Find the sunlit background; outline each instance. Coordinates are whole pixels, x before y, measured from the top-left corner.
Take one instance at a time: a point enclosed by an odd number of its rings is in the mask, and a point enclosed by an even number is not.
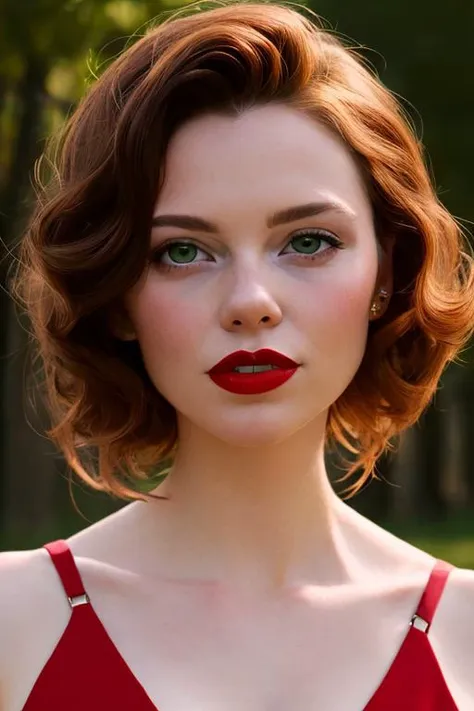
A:
[[[49,134],[58,131],[86,89],[117,54],[132,44],[156,16],[182,6],[178,3],[150,2],[143,0],[0,0],[0,235],[3,245],[0,275],[5,287],[13,250],[31,206],[34,165]],[[400,97],[423,144],[440,198],[468,231],[474,216],[472,194],[474,186],[474,61],[473,57],[474,3],[447,3],[436,0],[360,0],[356,3],[345,0],[320,0],[306,5],[323,18],[325,26],[346,37],[352,46],[359,47],[385,84]],[[402,438],[397,454],[384,457],[379,466],[380,481],[374,481],[351,501],[351,505],[398,535],[457,565],[474,568],[474,467],[471,461],[471,445],[474,441],[474,354],[469,349],[446,371],[435,400],[421,422]],[[0,425],[0,549],[36,547],[54,538],[67,536],[116,509],[123,503],[85,489],[78,481],[68,484],[69,474],[59,454],[43,435],[47,422],[29,379],[26,349],[28,324],[15,313],[12,301],[3,289],[0,293],[1,416]],[[333,477],[340,474],[332,461],[328,463]]]

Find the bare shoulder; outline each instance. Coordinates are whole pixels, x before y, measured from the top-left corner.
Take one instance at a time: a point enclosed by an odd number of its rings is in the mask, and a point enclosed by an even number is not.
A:
[[[54,647],[69,616],[69,606],[65,598],[61,593],[61,587],[46,550],[41,549],[0,553],[0,699],[6,708],[16,708],[25,701],[28,692]],[[22,659],[21,666],[17,660]]]
[[[474,676],[472,672],[474,668],[474,570],[459,568],[454,568],[450,573],[449,577],[430,630],[430,639],[448,685],[460,711],[467,709],[472,709],[472,700],[474,696]]]
[[[22,632],[27,633],[30,623],[34,623],[38,616],[38,610],[43,609],[48,600],[48,564],[46,551],[39,549],[26,551],[4,552],[0,554],[0,627],[1,631],[0,658],[3,662],[5,655],[10,656],[13,645],[21,645]]]

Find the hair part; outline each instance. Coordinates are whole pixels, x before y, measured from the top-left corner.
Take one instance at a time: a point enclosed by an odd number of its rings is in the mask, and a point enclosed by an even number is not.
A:
[[[52,163],[55,171],[46,186],[40,184],[37,202],[20,245],[18,266],[11,284],[13,294],[29,316],[44,377],[44,394],[52,425],[46,432],[63,453],[71,469],[89,485],[127,499],[144,498],[136,484],[173,457],[177,444],[176,412],[149,380],[137,342],[124,342],[112,336],[110,317],[120,312],[124,293],[137,282],[146,266],[153,211],[158,191],[163,184],[166,149],[175,131],[192,118],[212,111],[234,116],[255,106],[282,101],[328,126],[344,140],[361,167],[371,200],[378,239],[393,238],[394,291],[385,315],[370,324],[366,351],[361,365],[349,387],[330,408],[327,424],[327,444],[341,444],[354,455],[343,481],[360,470],[358,480],[343,493],[356,494],[373,473],[377,459],[399,433],[416,422],[432,398],[445,365],[455,358],[474,328],[473,267],[461,229],[437,198],[424,162],[423,151],[400,105],[358,55],[316,20],[306,18],[288,3],[230,1],[179,11],[152,28],[104,71],[67,122]],[[97,452],[98,466],[94,469],[92,452]]]

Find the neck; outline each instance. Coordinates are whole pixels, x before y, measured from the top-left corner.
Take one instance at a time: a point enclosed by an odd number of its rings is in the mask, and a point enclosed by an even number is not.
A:
[[[353,512],[334,493],[328,479],[324,461],[324,436],[325,422],[313,422],[283,442],[263,447],[233,447],[191,427],[180,434],[180,449],[172,469],[166,480],[155,492],[169,497],[169,529],[167,523],[167,539],[172,547],[172,556],[196,576],[253,589],[283,589],[306,584],[338,584],[350,579],[353,562],[344,535],[344,524]]]

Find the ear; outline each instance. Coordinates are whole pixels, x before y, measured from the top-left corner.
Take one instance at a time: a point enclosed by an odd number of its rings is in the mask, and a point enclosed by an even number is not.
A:
[[[377,304],[378,308],[375,317],[378,319],[385,313],[393,293],[393,252],[395,241],[395,236],[385,236],[379,242],[378,250],[379,254],[379,265],[378,274],[373,297],[373,301]],[[380,298],[381,291],[389,295],[384,298]]]

